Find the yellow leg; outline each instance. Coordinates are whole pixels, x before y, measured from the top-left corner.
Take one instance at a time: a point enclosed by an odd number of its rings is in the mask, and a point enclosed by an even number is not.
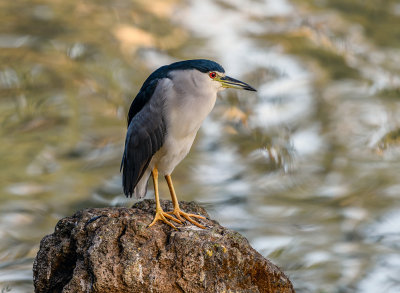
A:
[[[158,184],[158,172],[157,168],[154,168],[152,172],[153,181],[154,185],[155,198],[156,202],[156,213],[153,221],[152,222],[149,226],[150,227],[154,225],[158,220],[162,221],[170,226],[175,229],[178,229],[173,224],[166,219],[167,218],[176,222],[182,224],[182,221],[176,219],[167,213],[164,212],[161,207],[159,199]]]
[[[169,212],[168,214],[172,214],[176,216],[176,218],[183,222],[185,220],[181,217],[183,217],[191,223],[203,229],[206,229],[206,227],[197,222],[190,217],[205,219],[205,217],[198,215],[186,213],[181,210],[180,209],[179,204],[173,185],[172,180],[170,175],[166,175],[165,178],[167,182],[171,196],[174,208],[173,212]]]

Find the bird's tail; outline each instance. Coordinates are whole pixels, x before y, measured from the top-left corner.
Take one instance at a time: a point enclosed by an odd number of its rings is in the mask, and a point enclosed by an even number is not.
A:
[[[148,181],[151,174],[151,172],[150,168],[147,168],[147,169],[144,173],[134,189],[134,194],[137,199],[139,199],[144,198],[147,192]]]
[[[136,198],[141,198],[145,197],[147,190],[147,183],[151,172],[151,168],[148,168],[149,163],[150,159],[139,171],[134,165],[131,161],[127,156],[126,150],[125,149],[123,156],[121,164],[120,170],[122,170],[122,177],[124,193],[126,197],[130,197],[134,194]]]

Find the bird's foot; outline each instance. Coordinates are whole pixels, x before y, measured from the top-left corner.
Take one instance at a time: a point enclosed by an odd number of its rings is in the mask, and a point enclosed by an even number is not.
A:
[[[152,222],[148,227],[150,227],[154,225],[157,221],[161,221],[165,223],[173,228],[177,230],[176,226],[169,221],[168,222],[167,218],[180,224],[181,224],[184,222],[180,220],[175,218],[168,213],[164,212],[161,208],[160,210],[156,210],[156,214]]]
[[[166,213],[169,215],[174,215],[180,222],[184,222],[185,220],[185,219],[194,225],[195,225],[200,228],[205,229],[207,228],[194,220],[191,218],[207,219],[203,216],[198,215],[194,214],[191,214],[184,212],[178,207],[179,208],[175,208],[174,211]]]

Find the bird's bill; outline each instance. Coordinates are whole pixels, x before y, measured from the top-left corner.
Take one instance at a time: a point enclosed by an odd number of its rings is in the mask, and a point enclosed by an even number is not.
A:
[[[250,91],[257,91],[253,87],[248,84],[230,77],[228,76],[222,76],[224,77],[219,77],[218,81],[222,84],[223,87],[228,88],[242,89]]]

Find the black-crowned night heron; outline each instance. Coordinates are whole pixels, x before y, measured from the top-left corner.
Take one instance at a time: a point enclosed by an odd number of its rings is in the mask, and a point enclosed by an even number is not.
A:
[[[146,195],[148,181],[151,173],[153,178],[156,204],[156,213],[153,221],[149,226],[154,225],[159,219],[172,227],[177,229],[169,220],[182,224],[186,220],[201,228],[206,228],[192,218],[204,219],[203,216],[186,213],[180,209],[172,182],[171,175],[174,169],[188,153],[203,121],[213,108],[217,97],[217,92],[227,88],[245,89],[251,91],[256,91],[252,86],[240,81],[226,76],[223,67],[217,63],[209,60],[199,59],[177,62],[161,67],[155,71],[147,78],[130,107],[128,117],[128,127],[121,167],[123,171],[123,186],[125,195],[131,197],[133,193],[136,198],[142,198]],[[163,212],[159,201],[158,180],[158,174],[165,176],[171,196],[174,209],[172,212]]]

